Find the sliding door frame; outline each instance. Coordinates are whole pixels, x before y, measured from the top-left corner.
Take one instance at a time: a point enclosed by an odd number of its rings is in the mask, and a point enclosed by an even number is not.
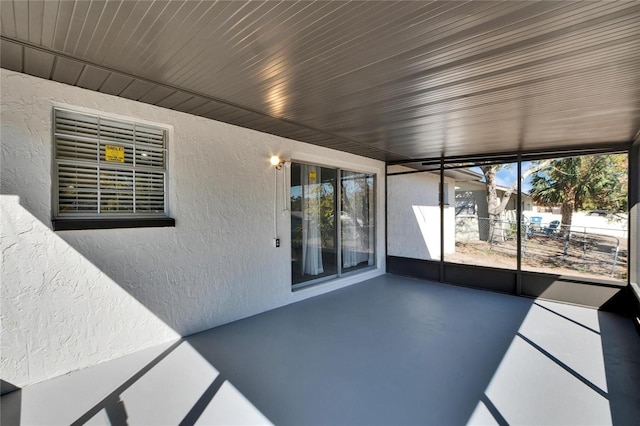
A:
[[[336,250],[336,273],[313,279],[296,283],[293,282],[292,270],[290,271],[292,291],[345,277],[362,273],[377,268],[377,227],[379,226],[377,222],[378,202],[377,192],[378,184],[378,174],[374,172],[359,171],[349,168],[338,167],[306,161],[291,160],[293,164],[321,167],[327,169],[332,169],[336,171],[336,182],[334,215]],[[374,223],[373,241],[369,241],[373,251],[373,264],[345,272],[343,270],[342,263],[342,223],[341,219],[342,207],[342,186],[341,181],[344,171],[348,172],[357,173],[373,177],[373,184],[371,192],[373,207],[373,211],[372,216]],[[292,176],[290,176],[288,184],[290,193],[292,186]],[[291,207],[291,194],[288,198]],[[289,246],[291,247],[293,239],[291,239]],[[289,210],[292,211],[290,206]]]

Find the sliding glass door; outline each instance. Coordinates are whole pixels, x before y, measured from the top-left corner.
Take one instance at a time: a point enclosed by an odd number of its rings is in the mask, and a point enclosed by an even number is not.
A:
[[[369,174],[345,171],[341,171],[341,214],[340,218],[341,232],[341,249],[342,271],[348,271],[374,265],[375,222],[374,207],[374,176]]]
[[[375,264],[374,176],[370,174],[351,172],[308,164],[292,163],[291,172],[291,247],[292,285],[340,276],[344,272],[360,269]]]
[[[291,214],[292,282],[295,284],[337,274],[336,226],[337,170],[318,166],[292,163],[291,172]]]

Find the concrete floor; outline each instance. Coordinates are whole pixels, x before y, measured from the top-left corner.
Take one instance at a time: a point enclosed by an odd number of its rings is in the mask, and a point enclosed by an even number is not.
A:
[[[338,291],[214,329],[13,392],[2,397],[2,424],[126,424],[173,425],[180,424],[383,425],[534,424],[538,425],[637,424],[640,418],[640,339],[630,320],[595,310],[386,275]]]

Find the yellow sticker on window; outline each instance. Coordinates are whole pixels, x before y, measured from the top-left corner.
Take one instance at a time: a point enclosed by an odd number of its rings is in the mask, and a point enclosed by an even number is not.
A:
[[[125,152],[125,148],[121,146],[107,145],[105,147],[105,161],[110,162],[117,162],[124,163],[125,161],[124,156]]]
[[[317,176],[316,171],[309,171],[309,179],[312,180],[316,180]]]

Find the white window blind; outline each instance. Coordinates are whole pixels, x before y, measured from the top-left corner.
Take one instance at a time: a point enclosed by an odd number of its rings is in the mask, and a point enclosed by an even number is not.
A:
[[[123,121],[61,109],[54,109],[55,170],[56,174],[57,217],[115,217],[166,216],[166,180],[167,146],[166,129],[133,122]]]

